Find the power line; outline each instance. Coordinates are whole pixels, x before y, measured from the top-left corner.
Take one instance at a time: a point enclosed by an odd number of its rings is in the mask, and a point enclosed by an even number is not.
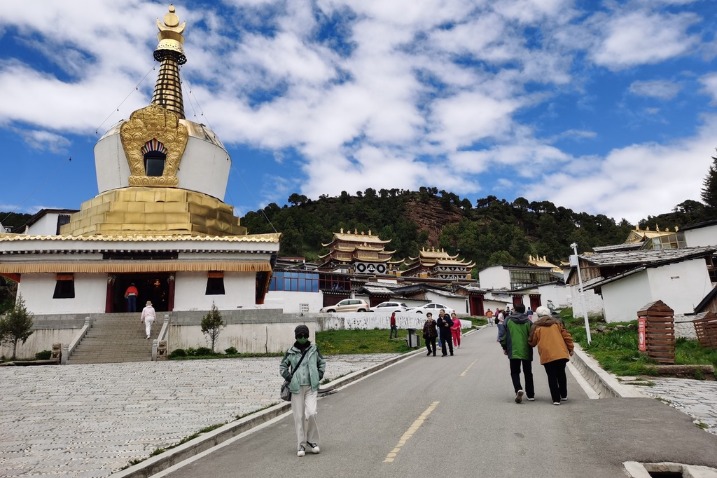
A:
[[[145,80],[150,73],[155,70],[155,66],[152,67],[144,76],[135,86],[133,90],[123,99],[115,109],[115,110],[111,112],[95,130],[95,134],[97,135],[99,130],[115,112],[119,112],[120,108],[123,104],[134,92],[139,90],[139,87]]]

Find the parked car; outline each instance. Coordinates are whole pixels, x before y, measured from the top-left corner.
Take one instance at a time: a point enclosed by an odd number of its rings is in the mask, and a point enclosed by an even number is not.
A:
[[[345,299],[340,301],[334,305],[324,307],[320,309],[320,312],[365,312],[370,311],[369,305],[365,300],[361,299]]]
[[[409,308],[405,303],[393,301],[385,301],[371,308],[371,311],[376,312],[404,312]]]
[[[456,311],[454,309],[445,305],[438,303],[429,303],[418,307],[408,309],[408,312],[412,312],[416,313],[423,314],[427,312],[431,312],[435,319],[442,308],[446,313],[451,314]]]

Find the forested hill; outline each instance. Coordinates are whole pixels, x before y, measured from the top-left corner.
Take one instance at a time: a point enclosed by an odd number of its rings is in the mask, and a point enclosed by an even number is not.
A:
[[[477,263],[477,269],[496,264],[524,264],[529,254],[545,257],[556,265],[571,254],[570,243],[577,242],[581,252],[596,246],[620,243],[626,239],[633,226],[624,221],[618,224],[607,216],[575,212],[547,201],[530,202],[521,197],[511,203],[491,196],[479,200],[474,204],[451,193],[433,188],[422,188],[417,192],[394,189],[377,191],[370,189],[352,196],[344,192],[338,197],[323,196],[313,201],[295,193],[289,197],[290,206],[280,207],[273,203],[261,210],[249,213],[241,220],[251,233],[282,232],[281,256],[304,256],[309,261],[328,251],[320,245],[330,242],[334,231],[369,231],[392,243],[386,248],[395,250],[394,259],[414,257],[422,247],[438,247]],[[661,224],[662,227],[674,227],[674,224]]]

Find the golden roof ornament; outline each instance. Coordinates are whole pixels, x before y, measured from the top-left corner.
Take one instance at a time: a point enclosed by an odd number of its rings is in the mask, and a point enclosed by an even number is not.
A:
[[[179,71],[179,66],[185,64],[187,60],[183,48],[184,39],[183,34],[187,22],[179,23],[179,19],[175,12],[175,7],[170,4],[168,13],[164,15],[163,22],[157,21],[158,33],[157,37],[159,41],[154,53],[154,59],[160,63],[160,70],[157,79],[151,103],[161,106],[177,114],[180,118],[184,119],[183,101]]]

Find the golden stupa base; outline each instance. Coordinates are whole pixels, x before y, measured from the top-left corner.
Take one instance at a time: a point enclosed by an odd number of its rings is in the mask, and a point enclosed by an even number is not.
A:
[[[70,222],[62,227],[60,233],[64,235],[81,236],[104,235],[201,235],[224,236],[247,235],[246,227],[240,226],[238,218],[234,216],[232,207],[213,197],[200,193],[182,189],[172,188],[128,187],[105,192],[82,204],[80,211],[72,215]]]

